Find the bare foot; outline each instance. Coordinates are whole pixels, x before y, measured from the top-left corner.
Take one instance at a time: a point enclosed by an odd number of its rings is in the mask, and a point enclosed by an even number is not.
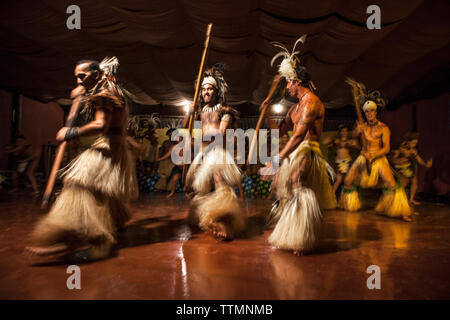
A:
[[[192,199],[194,197],[194,193],[192,192],[185,192],[185,197],[188,199]]]
[[[210,224],[207,228],[206,233],[211,235],[214,236],[217,231],[214,225]]]
[[[294,250],[293,253],[294,255],[299,256],[303,256],[303,251],[301,250]]]
[[[171,193],[169,193],[166,197],[167,199],[171,198],[174,194],[172,191]]]
[[[409,201],[414,205],[419,205],[422,203],[414,200]]]
[[[413,220],[408,216],[403,216],[402,219],[407,222],[411,222]]]
[[[29,246],[25,247],[25,252],[29,253],[29,254],[41,256],[46,256],[54,254],[61,253],[68,250],[70,248],[65,244],[61,243],[46,247],[37,247]]]
[[[228,229],[227,225],[223,222],[218,221],[220,222],[211,223],[211,229],[214,237],[219,240],[223,241],[226,240],[232,240],[231,233]]]

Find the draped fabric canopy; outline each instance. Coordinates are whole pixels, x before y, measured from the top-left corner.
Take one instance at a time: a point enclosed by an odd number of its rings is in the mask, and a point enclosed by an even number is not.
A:
[[[46,101],[53,100],[66,105],[70,91],[74,86],[73,68],[76,61],[84,59],[101,59],[105,56],[117,55],[121,64],[119,75],[121,80],[138,98],[139,103],[149,105],[159,104],[172,108],[181,108],[183,101],[193,99],[194,84],[200,61],[207,23],[214,22],[207,65],[222,61],[229,66],[225,76],[230,87],[228,101],[233,104],[244,102],[259,104],[265,97],[277,68],[270,67],[270,58],[279,51],[270,43],[277,40],[290,48],[299,36],[307,34],[307,41],[301,48],[301,60],[307,66],[318,89],[318,94],[328,108],[338,108],[351,103],[351,92],[344,82],[345,76],[351,76],[366,84],[368,88],[379,88],[388,99],[394,99],[441,67],[449,65],[450,49],[450,2],[446,0],[381,0],[373,1],[351,0],[323,0],[319,1],[287,0],[108,0],[18,0],[0,2],[0,40],[2,44],[0,54],[0,86],[17,90],[24,94]],[[369,30],[366,25],[367,7],[375,3],[381,8],[381,30]],[[70,30],[66,27],[67,7],[75,4],[81,8],[81,30]]]

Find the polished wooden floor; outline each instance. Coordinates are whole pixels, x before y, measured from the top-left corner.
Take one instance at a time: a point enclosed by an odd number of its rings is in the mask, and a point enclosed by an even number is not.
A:
[[[83,262],[82,255],[45,258],[32,258],[23,254],[23,249],[35,224],[44,214],[28,194],[11,195],[0,191],[0,299],[450,299],[450,207],[437,204],[425,204],[417,207],[413,223],[408,223],[375,215],[372,210],[351,213],[335,210],[325,212],[324,227],[318,253],[298,257],[289,252],[274,249],[266,242],[271,231],[264,228],[264,215],[271,206],[268,200],[245,200],[251,221],[246,238],[220,243],[204,233],[192,233],[186,223],[188,203],[180,193],[172,200],[166,200],[163,194],[144,195],[132,206],[133,216],[119,240],[119,248],[114,256],[105,260],[93,262]],[[81,269],[81,290],[69,290],[66,285],[68,265],[77,264]],[[381,271],[381,290],[368,290],[366,283],[369,274],[365,272],[369,265],[378,265]]]

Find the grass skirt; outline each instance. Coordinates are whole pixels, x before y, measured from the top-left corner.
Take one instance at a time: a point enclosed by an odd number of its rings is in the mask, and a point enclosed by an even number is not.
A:
[[[361,207],[361,201],[360,201],[358,192],[357,187],[349,188],[343,187],[340,197],[338,206],[343,209],[347,211],[356,211],[360,209]]]
[[[243,231],[246,224],[246,218],[240,202],[233,189],[228,186],[221,186],[214,191],[203,195],[196,195],[191,201],[189,216],[189,221],[191,225],[198,225],[201,229],[206,230],[212,223],[221,221],[228,223],[231,233],[233,236]]]
[[[321,209],[331,209],[336,207],[337,203],[330,181],[329,176],[334,177],[334,172],[322,156],[318,143],[313,141],[304,141],[283,162],[279,173],[276,192],[280,203],[274,205],[270,214],[271,223],[276,223],[275,227],[268,240],[274,246],[282,249],[306,251],[311,250],[315,247],[322,222],[322,216]],[[301,186],[296,186],[292,181],[293,174],[299,174]]]
[[[412,209],[409,204],[405,191],[401,186],[397,185],[395,188],[383,188],[383,194],[379,200],[376,209],[378,213],[386,215],[390,217],[399,217],[411,215]],[[371,188],[379,186],[383,182],[381,178],[384,169],[391,171],[387,158],[384,156],[377,159],[372,162],[370,172],[368,172],[366,159],[361,154],[355,161],[358,169],[353,183],[364,188]],[[348,188],[343,187],[339,202],[339,207],[349,211],[356,211],[360,209],[361,205],[357,189],[356,187]]]
[[[238,186],[241,182],[241,173],[234,161],[234,159],[225,149],[218,147],[214,147],[206,152],[199,153],[194,159],[188,171],[186,178],[186,185],[191,186],[195,193],[200,194],[206,194],[214,189],[214,174],[219,174],[224,183],[229,186]]]
[[[274,246],[281,249],[306,251],[314,249],[317,242],[322,222],[322,214],[320,210],[318,201],[314,193],[310,188],[300,187],[293,191],[292,197],[281,200],[279,205],[272,208],[272,215],[280,217],[273,231],[268,240]]]
[[[294,193],[291,177],[303,164],[305,167],[305,175],[301,177],[301,185],[308,188],[312,189],[318,200],[321,209],[334,209],[337,205],[336,197],[331,184],[329,174],[334,180],[335,174],[331,167],[322,156],[318,142],[306,140],[299,145],[295,151],[290,154],[288,158],[283,161],[280,170],[277,187],[277,195],[279,199],[287,197],[290,198]]]
[[[215,147],[208,151],[197,155],[189,169],[186,179],[186,184],[194,190],[195,194],[190,204],[189,218],[190,224],[198,224],[203,230],[207,229],[209,224],[218,221],[228,221],[232,233],[235,234],[243,230],[245,226],[246,216],[240,202],[233,189],[241,183],[241,172],[234,162],[233,157],[225,150],[219,147]],[[219,175],[224,185],[219,186],[216,188],[214,184],[214,175]]]
[[[391,189],[384,189],[383,194],[380,199],[375,210],[379,213],[391,217],[402,217],[404,216],[409,217],[412,213],[412,209],[409,204],[406,194],[404,190],[400,185],[395,188]]]
[[[32,239],[36,245],[47,246],[59,242],[67,242],[73,239],[90,241],[95,240],[102,242],[114,243],[117,229],[122,227],[129,218],[129,214],[126,205],[129,200],[137,198],[138,193],[135,170],[135,166],[126,143],[125,136],[99,136],[91,146],[77,157],[63,170],[64,188],[56,200],[47,216],[40,221],[32,235]]]

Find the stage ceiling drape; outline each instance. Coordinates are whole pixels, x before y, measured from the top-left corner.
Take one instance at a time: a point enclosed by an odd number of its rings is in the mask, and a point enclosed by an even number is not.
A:
[[[450,0],[380,0],[374,1],[346,0],[330,1],[278,0],[274,1],[220,0],[94,0],[18,0],[0,2],[0,69],[0,87],[12,89],[44,101],[55,101],[65,105],[71,89],[74,85],[73,68],[76,61],[83,59],[101,59],[107,55],[116,55],[121,62],[120,79],[138,98],[138,103],[149,105],[161,104],[168,107],[180,108],[183,101],[193,98],[194,82],[199,65],[207,23],[214,22],[207,65],[222,61],[229,66],[225,76],[230,88],[228,101],[233,104],[244,102],[258,104],[264,99],[276,69],[270,66],[270,58],[279,51],[270,42],[277,41],[291,47],[299,36],[307,34],[306,44],[301,47],[301,60],[306,64],[318,89],[318,93],[328,108],[338,108],[351,103],[350,91],[344,80],[347,75],[365,83],[367,87],[380,89],[389,100],[395,99],[403,95],[423,79],[444,66],[448,67],[450,54]],[[381,9],[381,30],[368,30],[366,7],[376,3]],[[66,27],[67,7],[74,4],[81,8],[81,30],[70,30]]]

